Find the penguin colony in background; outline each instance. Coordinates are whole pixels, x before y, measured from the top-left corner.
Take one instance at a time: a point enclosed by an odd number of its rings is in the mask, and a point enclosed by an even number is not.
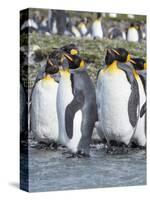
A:
[[[106,26],[104,22],[106,17],[104,13],[97,13],[94,19],[86,17],[84,18],[79,18],[78,20],[71,17],[68,17],[66,12],[64,11],[52,10],[54,11],[49,10],[48,19],[45,17],[38,15],[33,15],[29,20],[27,16],[22,16],[21,21],[21,33],[26,32],[26,33],[31,32],[37,32],[40,34],[44,34],[48,36],[50,36],[54,34],[63,35],[80,38],[85,37],[91,39],[96,39],[94,38],[103,39],[101,38],[117,39],[126,40],[132,42],[138,42],[146,39],[146,28],[144,24],[135,21],[135,23],[129,21],[132,21],[130,20],[126,20],[126,21],[128,25],[124,26],[123,27],[121,23],[118,23],[118,25],[109,25],[109,21],[105,23],[108,25]],[[117,14],[113,13],[110,13],[109,16],[110,20],[117,18]],[[133,19],[135,15],[129,15],[128,18]]]
[[[86,65],[83,59],[80,55],[79,50],[74,44],[70,44],[53,51],[47,58],[47,63],[37,76],[31,95],[31,130],[38,141],[49,144],[56,143],[65,146],[71,154],[71,156],[76,156],[80,157],[89,156],[90,150],[90,146],[93,132],[96,131],[99,136],[101,141],[106,141],[109,151],[114,151],[113,147],[127,147],[133,144],[140,147],[146,147],[146,127],[145,123],[146,113],[146,64],[145,60],[131,56],[129,52],[122,48],[107,48],[105,59],[105,66],[98,71],[97,78],[96,88],[87,72]]]

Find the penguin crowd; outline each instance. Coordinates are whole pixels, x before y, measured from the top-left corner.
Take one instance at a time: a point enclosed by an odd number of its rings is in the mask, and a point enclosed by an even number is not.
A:
[[[114,13],[109,14],[101,13],[91,14],[91,16],[87,17],[82,16],[78,17],[70,16],[68,12],[63,10],[48,10],[48,15],[43,15],[39,12],[33,12],[29,19],[26,15],[21,16],[21,25],[20,29],[22,33],[35,32],[40,34],[44,34],[48,36],[55,35],[62,35],[79,38],[83,37],[89,39],[104,39],[102,38],[115,39],[126,40],[132,42],[139,42],[146,39],[146,29],[145,22],[137,21],[134,18],[134,14],[131,21],[131,16],[127,15],[125,21],[115,22],[115,19],[117,19],[118,15]]]
[[[106,143],[108,153],[126,149],[135,145],[144,149],[146,145],[146,61],[141,58],[137,58],[132,55],[125,48],[115,48],[107,47],[105,54],[105,66],[101,67],[97,73],[96,85],[95,86],[87,72],[87,66],[84,60],[81,56],[78,47],[74,44],[69,44],[56,49],[48,55],[46,64],[38,74],[31,94],[31,107],[30,111],[31,117],[31,130],[34,136],[39,143],[56,146],[61,145],[66,147],[71,157],[88,157],[90,154],[90,146],[93,134],[97,133],[99,135],[100,141]]]

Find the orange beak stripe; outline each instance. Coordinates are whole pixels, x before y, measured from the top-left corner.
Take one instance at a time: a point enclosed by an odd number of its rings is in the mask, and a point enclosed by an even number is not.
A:
[[[118,55],[121,55],[114,49],[111,50]]]
[[[69,55],[65,54],[63,55],[71,61],[73,61],[73,60]]]

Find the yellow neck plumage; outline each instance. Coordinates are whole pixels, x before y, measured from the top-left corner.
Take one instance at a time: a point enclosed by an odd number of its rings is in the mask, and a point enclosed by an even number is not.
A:
[[[134,68],[133,70],[133,74],[136,80],[138,80],[140,78],[138,74]]]
[[[70,70],[68,68],[64,70],[63,69],[59,70],[61,75],[64,76],[68,76],[66,77],[70,76]]]
[[[46,75],[43,79],[44,82],[50,82],[48,81],[55,82],[54,77],[53,79],[50,75]]]
[[[104,70],[104,72],[115,73],[120,71],[120,70],[117,65],[117,61],[114,61],[113,63],[107,66]]]

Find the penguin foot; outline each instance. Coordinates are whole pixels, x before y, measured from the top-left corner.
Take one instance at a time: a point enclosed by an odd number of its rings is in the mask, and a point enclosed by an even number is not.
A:
[[[34,146],[34,147],[38,149],[51,150],[57,150],[58,146],[56,142],[47,143],[43,142],[39,141],[41,142],[38,142],[38,144]]]
[[[79,151],[75,153],[70,153],[71,154],[66,157],[66,158],[89,158],[90,157],[89,154],[86,154],[86,153]],[[69,153],[69,152],[68,153]]]
[[[40,149],[44,149],[48,146],[50,145],[46,143],[39,141],[41,142],[39,142],[33,146],[31,147],[33,148]]]
[[[78,150],[76,154],[78,158],[89,158],[91,156],[89,154],[84,152],[84,151],[79,150],[79,152]]]
[[[58,148],[58,144],[56,142],[52,142],[44,149],[49,150],[57,151]]]
[[[76,154],[74,153],[69,153],[71,154],[65,157],[67,158],[77,158]]]
[[[142,150],[146,150],[146,146],[139,146],[139,149]]]
[[[128,147],[125,145],[121,146],[123,147],[117,146],[119,147],[114,146],[116,147],[112,146],[110,146],[110,147],[106,149],[106,153],[113,155],[122,154],[127,154],[128,152]]]
[[[136,143],[134,141],[130,144],[130,148],[134,148],[137,149],[135,148],[142,150],[146,150],[146,146],[141,146]]]

